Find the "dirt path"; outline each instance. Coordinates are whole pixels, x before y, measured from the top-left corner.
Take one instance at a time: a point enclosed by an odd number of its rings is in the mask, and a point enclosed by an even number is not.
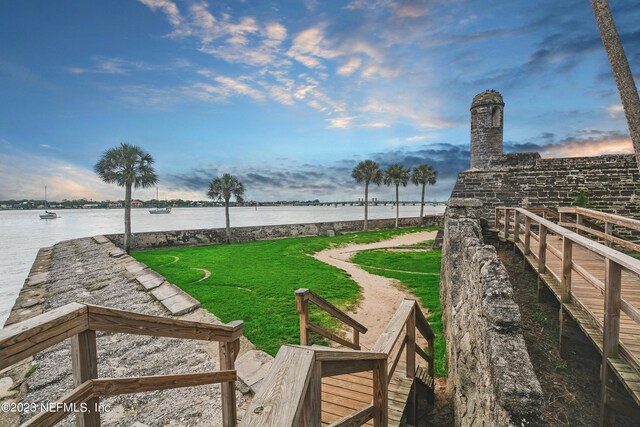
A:
[[[378,338],[401,303],[406,298],[416,298],[411,293],[399,289],[396,285],[397,281],[368,273],[355,264],[348,262],[356,252],[372,249],[379,249],[414,244],[435,239],[437,231],[428,231],[402,235],[389,240],[367,244],[352,244],[340,248],[324,250],[313,255],[316,259],[346,271],[361,288],[362,292],[362,298],[358,306],[353,311],[346,313],[368,328],[368,332],[360,337],[360,342],[364,349],[370,349]]]

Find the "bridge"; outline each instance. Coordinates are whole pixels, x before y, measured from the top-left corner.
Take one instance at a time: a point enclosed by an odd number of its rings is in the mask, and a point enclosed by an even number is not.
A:
[[[295,206],[364,206],[364,200],[357,200],[355,201],[341,201],[313,202],[296,202],[292,204]],[[395,200],[369,200],[369,206],[395,206],[396,204]],[[446,206],[448,202],[444,201],[425,201],[424,206]],[[421,201],[402,201],[402,200],[397,203],[401,206],[420,206]]]
[[[514,249],[523,254],[526,263],[538,273],[538,299],[548,290],[560,303],[559,339],[561,356],[566,357],[571,347],[573,331],[581,330],[602,355],[601,372],[601,426],[613,425],[616,412],[624,413],[637,420],[640,416],[640,260],[625,254],[622,250],[638,252],[640,247],[634,240],[640,231],[640,221],[602,212],[577,207],[561,208],[556,212],[546,209],[528,209],[509,207],[498,207],[495,222],[500,239],[514,243]]]

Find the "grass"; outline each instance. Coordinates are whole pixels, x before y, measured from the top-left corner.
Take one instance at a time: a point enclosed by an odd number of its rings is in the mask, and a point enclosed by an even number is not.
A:
[[[417,297],[421,305],[428,309],[429,315],[428,320],[436,336],[434,346],[436,375],[440,377],[446,376],[445,342],[442,332],[442,326],[439,285],[440,277],[441,250],[435,250],[420,252],[400,252],[381,250],[371,250],[357,253],[351,260],[360,265],[370,273],[398,280],[411,292]]]
[[[274,356],[281,345],[299,342],[299,322],[295,307],[294,291],[299,288],[309,288],[343,310],[347,310],[359,300],[359,287],[346,273],[313,258],[309,255],[327,248],[340,246],[352,243],[370,243],[412,232],[432,230],[434,228],[408,228],[395,230],[385,230],[345,234],[332,237],[307,237],[190,248],[174,248],[132,252],[132,256],[164,276],[170,282],[175,284],[201,302],[202,306],[214,314],[224,322],[240,319],[245,322],[244,334],[259,348]],[[332,328],[337,326],[333,319],[312,309],[310,315],[313,322]],[[211,271],[211,277],[198,283],[205,275],[195,268],[203,268]]]

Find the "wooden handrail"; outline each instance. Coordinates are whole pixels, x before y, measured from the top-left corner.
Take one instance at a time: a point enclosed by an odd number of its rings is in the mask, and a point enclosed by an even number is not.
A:
[[[235,389],[236,373],[234,364],[243,330],[243,323],[238,321],[223,325],[218,325],[135,313],[87,304],[71,303],[0,330],[0,370],[7,367],[71,337],[72,369],[75,388],[61,398],[60,403],[75,404],[88,404],[89,411],[76,415],[82,418],[83,425],[100,426],[100,419],[97,407],[101,396],[140,392],[207,384],[222,383],[223,426],[228,427],[236,425],[235,403]],[[221,346],[220,359],[221,371],[201,373],[142,377],[98,379],[95,331],[121,332],[134,334],[215,341],[219,341]],[[54,410],[43,412],[31,418],[25,425],[44,426],[54,425],[69,414],[54,407]]]
[[[300,321],[300,345],[309,345],[308,332],[310,330],[324,337],[347,347],[357,350],[361,348],[359,342],[359,333],[367,333],[367,328],[346,314],[329,302],[308,289],[302,288],[295,291],[296,302],[296,306]],[[310,322],[308,304],[309,301],[313,303],[328,314],[347,325],[353,328],[353,342],[350,342],[323,328]]]
[[[611,402],[607,400],[611,393],[610,385],[615,375],[608,361],[622,357],[636,373],[640,375],[640,361],[627,344],[636,344],[623,342],[620,338],[621,323],[621,313],[625,314],[634,322],[640,325],[640,309],[622,297],[622,279],[624,269],[636,278],[640,277],[640,261],[611,248],[611,243],[616,243],[631,248],[638,246],[612,235],[612,223],[640,232],[640,221],[578,207],[559,208],[560,219],[558,225],[527,212],[521,208],[497,208],[495,215],[497,223],[496,229],[500,227],[499,217],[504,217],[504,238],[509,241],[509,212],[513,211],[515,215],[524,215],[529,225],[525,235],[525,241],[522,250],[525,255],[530,254],[530,237],[534,235],[530,224],[534,222],[538,224],[539,253],[537,257],[539,275],[549,273],[560,286],[559,299],[561,304],[560,321],[560,349],[563,354],[565,347],[562,330],[564,313],[575,309],[569,307],[572,303],[584,310],[602,330],[602,350],[601,391],[601,416]],[[604,316],[596,316],[585,301],[583,302],[572,290],[572,274],[573,270],[590,285],[597,289],[604,297]],[[576,262],[574,255],[576,245],[604,258],[604,283]],[[547,248],[555,255],[560,255],[562,272],[560,277],[547,267],[546,256]],[[606,240],[606,246],[566,229],[562,226],[569,226],[577,230],[581,230]],[[560,251],[547,244],[547,230],[562,238],[562,250]],[[604,222],[604,232],[587,227],[585,217]],[[570,224],[567,220],[567,214],[575,214],[576,222]],[[516,247],[521,243],[514,240]]]
[[[386,355],[379,353],[345,350],[322,347],[310,347],[287,345],[280,349],[268,374],[238,427],[275,426],[321,425],[320,398],[321,377],[366,371],[373,371],[373,386],[372,405],[335,423],[335,426],[360,425],[372,419],[375,427],[386,427],[388,406]]]
[[[434,368],[434,344],[435,334],[415,300],[405,299],[393,315],[387,326],[369,352],[337,349],[315,346],[306,348],[303,343],[299,348],[314,350],[316,355],[315,361],[322,364],[320,377],[339,375],[370,370],[372,361],[384,362],[384,368],[385,388],[391,379],[403,353],[406,353],[407,369],[405,374],[409,378],[415,378],[416,370],[416,363],[415,359],[417,354],[428,363],[428,373],[431,378],[435,379]],[[374,404],[335,422],[330,426],[355,426],[363,424],[373,416],[375,422],[379,409],[374,400]],[[308,319],[308,309],[305,305],[311,298],[304,296],[312,294],[308,289],[299,289],[296,293],[296,299],[300,320],[302,342],[303,332],[310,329]],[[424,337],[428,344],[429,355],[416,344],[416,330]],[[377,373],[374,368],[374,385],[377,377],[382,378],[382,373]],[[416,421],[416,413],[409,414],[409,420]],[[433,400],[433,389],[428,399]],[[271,425],[290,425],[285,423]],[[299,375],[305,375],[301,371]]]
[[[640,221],[635,219],[629,218],[614,214],[578,207],[564,207],[559,209],[561,220],[560,225],[578,230],[583,231],[599,238],[603,239],[608,247],[613,243],[626,248],[636,251],[640,251],[640,244],[635,243],[613,235],[613,225],[621,226],[634,231],[640,231]],[[601,227],[590,221],[585,221],[584,218],[588,218],[603,222],[605,226]],[[567,215],[575,215],[575,222],[567,222]],[[591,226],[585,225],[586,224],[591,224]]]

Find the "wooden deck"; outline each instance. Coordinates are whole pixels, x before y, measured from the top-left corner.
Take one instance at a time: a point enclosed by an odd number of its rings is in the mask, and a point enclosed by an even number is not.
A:
[[[515,243],[516,248],[524,255],[526,261],[539,275],[539,283],[549,289],[561,304],[561,350],[562,348],[562,315],[569,315],[598,349],[602,354],[607,346],[604,338],[606,327],[606,318],[605,296],[609,291],[609,284],[614,280],[620,284],[620,293],[617,297],[619,307],[616,314],[619,318],[619,336],[614,357],[607,357],[608,366],[632,398],[636,405],[640,405],[640,323],[638,323],[637,314],[640,307],[640,278],[637,273],[615,265],[611,267],[619,272],[612,275],[607,270],[606,265],[613,265],[620,253],[607,247],[611,255],[603,249],[601,244],[596,251],[582,240],[579,244],[573,233],[554,224],[536,225],[537,221],[520,210],[515,216],[508,215],[508,225],[502,220],[497,223],[500,238]],[[615,391],[615,386],[610,391],[607,384],[605,394],[611,393],[610,397],[603,398],[607,405],[615,406],[619,396]],[[541,228],[545,229],[546,250],[540,252]],[[572,240],[567,251],[566,240]],[[637,409],[631,408],[632,413],[636,413]],[[565,247],[563,250],[563,236],[565,240]],[[619,279],[611,279],[618,274]],[[602,256],[597,251],[607,254]],[[613,335],[617,334],[614,328]]]
[[[372,371],[322,378],[322,401],[321,405],[323,425],[329,425],[348,415],[352,414],[372,404]],[[413,379],[404,377],[406,366],[405,362],[400,362],[389,384],[388,409],[388,427],[399,426],[410,392]],[[362,425],[373,426],[373,422],[369,421]]]

